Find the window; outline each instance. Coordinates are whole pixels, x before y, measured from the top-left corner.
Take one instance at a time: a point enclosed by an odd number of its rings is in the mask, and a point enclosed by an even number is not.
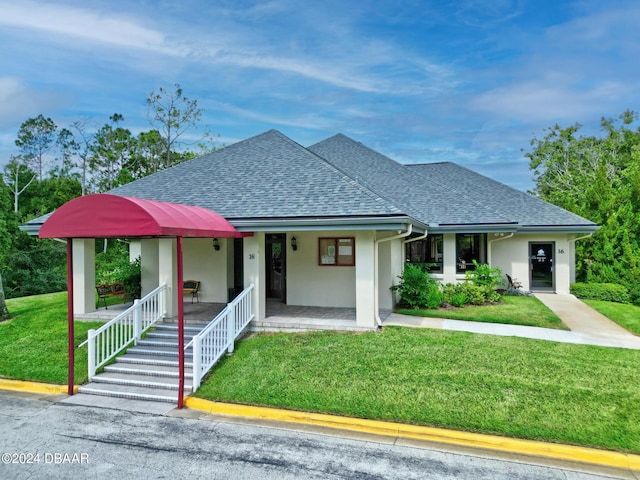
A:
[[[415,264],[430,264],[429,271],[435,273],[443,273],[443,235],[429,235],[426,239],[413,242],[407,244],[407,252],[406,250],[407,262]]]
[[[350,237],[348,238],[319,238],[319,265],[324,266],[355,266],[355,237]]]
[[[475,260],[479,263],[486,263],[486,234],[456,234],[456,255],[457,273],[465,273],[466,271],[476,269],[471,260]]]

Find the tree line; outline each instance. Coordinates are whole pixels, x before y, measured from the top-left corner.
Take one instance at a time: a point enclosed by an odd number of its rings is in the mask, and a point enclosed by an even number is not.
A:
[[[207,131],[195,143],[187,144],[184,140],[186,131],[198,128],[203,112],[196,101],[186,97],[180,85],[176,84],[173,89],[160,88],[150,93],[146,100],[151,128],[136,135],[127,128],[124,114],[114,113],[104,125],[97,127],[87,120],[77,120],[66,126],[59,126],[52,119],[41,114],[26,120],[21,124],[15,139],[16,150],[8,159],[0,177],[0,286],[7,298],[61,290],[65,288],[66,281],[64,245],[59,242],[34,239],[19,230],[18,226],[26,221],[50,212],[72,199],[85,194],[103,192],[215,150],[214,138]],[[0,318],[4,308],[0,300]]]
[[[546,135],[542,139],[534,138],[530,143],[532,150],[526,153],[534,174],[535,186],[534,195],[595,222],[602,227],[590,238],[579,241],[576,246],[576,268],[578,281],[622,284],[628,288],[633,302],[640,305],[640,128],[634,127],[638,119],[637,112],[625,111],[615,119],[601,118],[601,136],[580,134],[581,124],[576,124],[563,128],[557,125],[546,130]]]

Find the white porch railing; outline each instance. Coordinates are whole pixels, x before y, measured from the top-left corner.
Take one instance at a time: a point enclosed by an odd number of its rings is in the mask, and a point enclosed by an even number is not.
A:
[[[199,388],[202,378],[226,352],[233,353],[235,340],[254,317],[252,306],[252,297],[253,283],[230,303],[197,335],[185,346],[185,350],[193,345],[193,392]]]
[[[79,345],[79,347],[88,342],[88,368],[89,380],[96,376],[96,370],[109,361],[132,342],[137,342],[145,331],[166,315],[165,298],[166,285],[164,283],[141,299],[136,299],[133,306],[129,308],[98,329],[88,331],[88,339]]]

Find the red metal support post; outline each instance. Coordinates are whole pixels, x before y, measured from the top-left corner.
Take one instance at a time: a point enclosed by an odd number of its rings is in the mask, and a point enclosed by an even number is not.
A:
[[[68,301],[68,384],[68,395],[74,395],[74,361],[75,357],[74,332],[74,301],[73,292],[74,288],[73,275],[73,252],[72,239],[67,237],[67,279]]]
[[[178,345],[179,367],[178,409],[183,408],[184,402],[184,383],[185,379],[184,364],[185,360],[184,349],[184,305],[182,292],[183,282],[183,238],[179,236],[177,240],[177,284],[176,288],[178,307]]]

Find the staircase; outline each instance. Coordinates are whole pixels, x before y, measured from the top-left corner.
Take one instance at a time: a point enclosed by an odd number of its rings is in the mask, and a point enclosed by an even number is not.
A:
[[[78,388],[80,393],[139,400],[145,400],[176,403],[178,399],[179,377],[178,348],[178,324],[161,322],[156,324],[154,330],[148,332],[144,339],[139,340],[135,346],[129,348],[124,355],[116,358],[114,363],[104,366],[104,372],[93,377],[91,382]],[[190,394],[193,389],[192,348],[185,350],[185,374],[184,395]],[[185,345],[208,324],[204,323],[190,323],[184,325],[184,341]]]

